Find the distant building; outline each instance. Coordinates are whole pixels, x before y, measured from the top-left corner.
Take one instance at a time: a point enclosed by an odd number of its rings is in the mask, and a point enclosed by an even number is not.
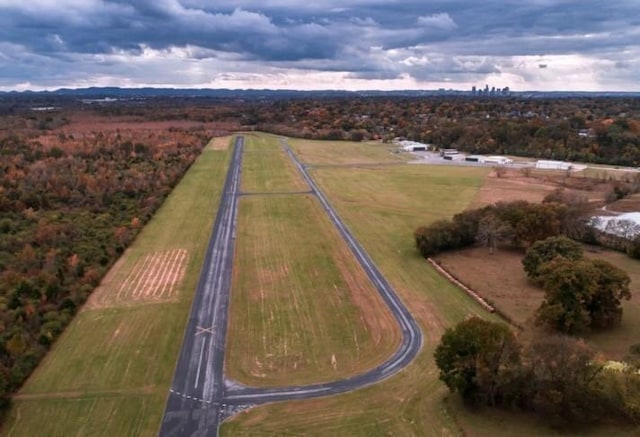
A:
[[[398,142],[398,143],[403,151],[413,152],[414,151],[425,151],[430,147],[426,144],[413,141],[412,141],[403,140]]]
[[[457,154],[459,153],[457,149],[453,148],[441,148],[440,151],[440,155],[443,157],[450,155]]]
[[[568,162],[549,160],[538,160],[536,163],[536,168],[539,169],[562,170],[572,170],[572,164]]]
[[[446,160],[456,161],[460,161],[465,160],[465,155],[460,153],[454,153],[452,154],[445,155],[442,157]]]
[[[503,156],[486,156],[481,162],[487,164],[504,165],[509,164],[513,162],[513,160]]]

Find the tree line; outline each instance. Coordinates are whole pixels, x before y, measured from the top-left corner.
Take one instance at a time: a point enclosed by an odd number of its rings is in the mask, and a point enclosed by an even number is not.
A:
[[[619,421],[640,424],[640,411],[637,406],[637,401],[640,397],[640,376],[635,365],[606,363],[581,341],[568,336],[538,333],[532,341],[524,344],[504,325],[474,317],[458,323],[455,327],[447,329],[435,351],[435,360],[440,372],[439,377],[452,392],[459,393],[465,402],[472,405],[500,407],[536,413],[551,425],[565,427],[571,425],[574,432],[578,428],[587,429],[590,424],[606,421]],[[635,358],[638,362],[640,357],[636,352]]]
[[[61,137],[55,146],[45,146],[26,135],[10,133],[0,137],[0,322],[0,397],[3,408],[7,406],[10,394],[20,387],[116,259],[122,253],[197,157],[206,141],[205,132],[185,132],[179,142],[159,145],[160,141],[146,143],[128,139],[123,136],[98,133],[71,144]]]
[[[506,154],[540,158],[636,166],[640,165],[640,104],[637,99],[623,98],[495,99],[481,99],[466,97],[434,97],[410,98],[408,97],[279,100],[270,102],[250,103],[237,109],[242,123],[259,130],[290,136],[314,139],[363,141],[368,140],[390,141],[397,136],[432,144],[437,147],[454,148],[470,153],[487,154]]]

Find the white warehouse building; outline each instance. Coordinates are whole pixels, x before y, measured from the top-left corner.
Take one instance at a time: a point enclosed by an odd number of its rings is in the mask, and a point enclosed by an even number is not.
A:
[[[536,168],[539,169],[565,170],[572,170],[572,164],[568,162],[557,161],[551,160],[538,160],[536,163]]]
[[[412,151],[423,151],[428,150],[428,145],[426,144],[413,141],[399,141],[401,142],[397,143],[401,145],[402,150],[411,152]]]
[[[486,164],[493,164],[502,165],[509,164],[513,162],[513,160],[503,156],[485,156],[483,160],[479,161]]]

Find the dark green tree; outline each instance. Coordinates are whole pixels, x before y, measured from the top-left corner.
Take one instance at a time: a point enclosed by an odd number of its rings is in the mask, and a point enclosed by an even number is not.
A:
[[[435,359],[440,372],[440,378],[452,392],[459,392],[464,400],[473,403],[495,405],[508,395],[506,391],[519,368],[520,358],[520,347],[511,331],[507,326],[474,317],[458,323],[455,327],[447,329],[435,351]]]
[[[629,288],[630,279],[625,272],[605,261],[584,259],[572,260],[562,257],[557,257],[539,268],[540,275],[539,279],[545,290],[545,299],[537,312],[537,321],[542,324],[546,324],[559,332],[571,334],[589,327],[599,329],[612,327],[620,323],[622,315],[621,299],[630,299],[631,295]]]
[[[587,309],[590,315],[592,328],[597,328],[601,329],[608,328],[618,325],[621,321],[623,311],[621,305],[621,299],[629,300],[631,297],[631,293],[629,289],[630,279],[626,272],[603,260],[593,260],[592,263],[597,273],[594,279],[596,283],[596,291],[587,304]]]
[[[536,242],[527,250],[522,262],[525,271],[529,279],[538,280],[540,275],[539,271],[540,267],[557,257],[560,256],[570,260],[577,260],[583,257],[583,250],[579,243],[560,235],[559,237],[552,237],[542,240]]]
[[[586,260],[572,260],[562,257],[557,257],[539,268],[539,277],[545,292],[545,299],[537,311],[537,322],[548,326],[558,332],[570,334],[583,330],[590,325],[590,318],[587,306],[595,292],[596,282],[592,279],[596,273],[591,262]]]

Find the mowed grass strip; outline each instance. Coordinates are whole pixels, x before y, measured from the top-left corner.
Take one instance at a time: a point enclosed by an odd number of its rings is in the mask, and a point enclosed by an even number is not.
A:
[[[229,332],[227,347],[227,375],[245,384],[257,386],[287,385],[329,381],[363,372],[384,361],[398,347],[400,336],[399,327],[375,289],[322,209],[316,198],[310,195],[291,196],[255,196],[242,198],[240,207]]]
[[[308,186],[304,181],[283,149],[278,137],[270,135],[257,135],[251,134],[245,136],[243,160],[243,169],[241,190],[246,193],[284,192],[309,190]]]
[[[495,320],[472,300],[437,274],[419,255],[414,246],[412,235],[414,228],[437,219],[450,217],[471,202],[482,183],[488,170],[448,167],[410,166],[379,168],[326,168],[314,170],[313,174],[332,203],[420,323],[425,337],[423,349],[414,362],[403,371],[383,382],[348,394],[297,402],[285,402],[256,408],[235,417],[221,428],[224,435],[288,434],[299,435],[341,435],[360,436],[383,435],[421,436],[428,435],[457,435],[463,433],[441,399],[447,391],[438,379],[438,372],[433,359],[433,352],[445,328],[473,314]]]
[[[21,391],[2,431],[12,435],[156,435],[182,340],[183,332],[198,279],[230,157],[229,151],[217,151],[209,148],[204,151],[119,261],[118,273],[124,281],[139,260],[150,254],[175,249],[186,249],[190,254],[183,279],[176,285],[175,300],[163,303],[137,302],[132,306],[130,302],[115,299],[121,282],[116,275],[101,291],[106,303],[102,305],[86,305],[74,319]]]
[[[393,144],[377,142],[320,141],[300,139],[290,139],[288,142],[302,163],[313,165],[341,165],[364,164],[387,164],[400,163],[415,159],[412,154],[404,153],[397,153],[398,146]]]
[[[132,394],[127,396],[71,398],[48,399],[33,401],[18,401],[12,409],[14,425],[2,434],[10,437],[39,436],[83,437],[88,436],[152,436],[157,434],[157,428],[162,416],[162,409],[158,409],[158,405],[164,404],[165,394],[141,395]]]

